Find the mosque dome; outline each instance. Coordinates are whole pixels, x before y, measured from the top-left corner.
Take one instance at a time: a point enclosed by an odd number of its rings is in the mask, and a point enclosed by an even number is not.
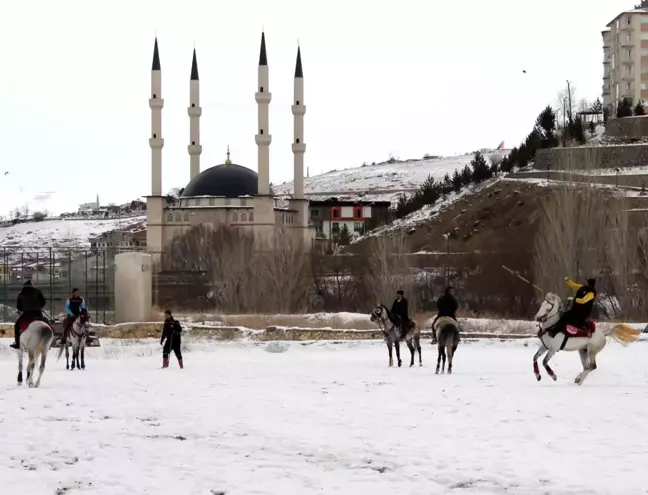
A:
[[[228,159],[225,163],[211,167],[203,171],[192,179],[187,185],[182,193],[182,197],[205,196],[218,196],[230,198],[235,198],[241,196],[255,196],[258,192],[258,174],[250,169],[230,162],[228,152]]]

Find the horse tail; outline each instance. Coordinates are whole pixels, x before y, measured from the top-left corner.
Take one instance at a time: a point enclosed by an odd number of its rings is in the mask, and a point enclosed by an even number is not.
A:
[[[606,337],[611,337],[617,342],[625,346],[635,342],[638,340],[641,333],[641,331],[633,328],[627,325],[620,324],[610,327],[606,328],[602,331]]]

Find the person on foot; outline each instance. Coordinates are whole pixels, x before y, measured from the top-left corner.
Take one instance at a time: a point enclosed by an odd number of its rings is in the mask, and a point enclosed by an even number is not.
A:
[[[432,324],[432,332],[433,336],[432,340],[432,344],[436,344],[436,332],[435,325],[438,319],[442,317],[449,317],[457,321],[456,312],[458,308],[458,304],[454,296],[454,289],[452,286],[448,286],[445,291],[445,292],[437,301],[437,307],[438,313]]]
[[[15,341],[10,346],[11,348],[20,349],[20,326],[22,321],[29,320],[35,321],[44,319],[42,311],[46,304],[46,300],[41,291],[32,285],[31,280],[26,280],[21,291],[17,297],[16,306],[17,311],[21,312],[14,325],[14,333]]]
[[[183,368],[183,360],[181,352],[181,335],[182,329],[179,322],[175,319],[174,319],[170,310],[166,310],[163,330],[160,343],[163,347],[163,368],[168,368],[169,364],[169,356],[172,349],[175,354],[180,368]]]

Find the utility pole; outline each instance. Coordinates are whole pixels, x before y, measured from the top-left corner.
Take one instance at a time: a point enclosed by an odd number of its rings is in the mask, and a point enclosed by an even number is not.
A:
[[[568,99],[569,107],[568,106],[569,114],[569,121],[571,124],[572,120],[572,104],[571,91],[570,82],[571,81],[567,80]]]

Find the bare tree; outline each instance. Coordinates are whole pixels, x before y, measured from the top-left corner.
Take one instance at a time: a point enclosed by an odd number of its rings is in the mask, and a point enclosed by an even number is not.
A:
[[[414,281],[409,259],[405,234],[399,233],[392,236],[382,236],[372,238],[372,243],[369,254],[369,273],[367,274],[368,282],[373,298],[372,304],[382,303],[386,304],[394,298],[396,290],[402,289],[410,296],[409,301],[415,305],[415,295],[411,290],[414,286]]]

